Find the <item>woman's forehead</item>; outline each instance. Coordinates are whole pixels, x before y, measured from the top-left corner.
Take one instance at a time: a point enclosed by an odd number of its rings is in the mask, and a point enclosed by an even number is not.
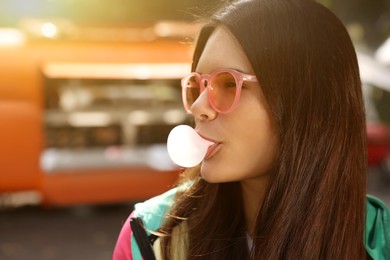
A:
[[[254,74],[252,67],[239,42],[228,29],[224,26],[219,25],[212,33],[208,39],[204,49],[197,64],[196,71],[203,73],[208,73],[218,68],[232,68],[250,74]]]

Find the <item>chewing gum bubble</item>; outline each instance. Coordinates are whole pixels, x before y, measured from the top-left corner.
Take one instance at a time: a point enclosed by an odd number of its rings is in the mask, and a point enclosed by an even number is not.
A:
[[[168,136],[167,145],[168,153],[173,162],[178,165],[186,168],[193,167],[199,164],[204,158],[210,145],[214,144],[213,142],[206,140],[199,135],[194,129],[187,125],[180,125],[172,129]]]

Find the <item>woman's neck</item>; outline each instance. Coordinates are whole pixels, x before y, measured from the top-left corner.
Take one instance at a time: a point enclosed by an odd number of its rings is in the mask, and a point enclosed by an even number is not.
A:
[[[253,179],[245,180],[240,182],[242,191],[243,205],[246,222],[248,235],[252,236],[253,235],[256,223],[256,219],[260,208],[263,202],[266,189],[268,185],[268,176],[264,176]]]

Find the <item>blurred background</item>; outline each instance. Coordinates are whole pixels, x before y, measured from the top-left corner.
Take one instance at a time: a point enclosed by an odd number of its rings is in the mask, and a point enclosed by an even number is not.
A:
[[[199,29],[198,17],[206,16],[224,0],[155,0],[145,1],[123,0],[0,0],[0,259],[110,259],[117,236],[134,203],[158,194],[170,188],[180,172],[169,159],[165,146],[167,135],[174,125],[191,123],[181,104],[180,78],[190,70],[193,41]],[[368,192],[390,203],[390,0],[322,0],[346,25],[356,46],[367,110],[368,153],[369,157]]]

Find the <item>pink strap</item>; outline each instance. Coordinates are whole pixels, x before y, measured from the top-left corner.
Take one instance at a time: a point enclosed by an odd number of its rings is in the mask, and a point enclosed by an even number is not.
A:
[[[130,224],[130,218],[134,216],[134,212],[132,212],[123,225],[117,240],[115,248],[113,254],[113,260],[132,260],[131,242],[132,232]]]

